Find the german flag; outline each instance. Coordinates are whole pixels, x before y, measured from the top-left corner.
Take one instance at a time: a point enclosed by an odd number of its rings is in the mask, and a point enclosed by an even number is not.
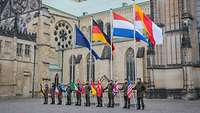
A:
[[[99,41],[105,44],[106,45],[107,45],[111,46],[111,38],[104,33],[100,28],[96,21],[93,19],[92,34],[92,41],[96,41],[95,42]],[[116,50],[115,49],[114,43],[113,45],[112,43],[112,51]]]
[[[92,35],[92,41],[98,42],[99,41],[105,44],[106,45],[111,45],[111,43],[110,39],[100,28],[95,20],[93,20]]]

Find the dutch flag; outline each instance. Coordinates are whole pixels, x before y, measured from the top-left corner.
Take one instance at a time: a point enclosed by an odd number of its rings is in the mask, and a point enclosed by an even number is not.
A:
[[[129,20],[122,16],[118,14],[113,12],[113,36],[115,36],[121,38],[134,38],[134,36],[137,40],[141,40],[147,43],[148,43],[148,38],[143,35],[140,31],[136,29],[135,32],[135,37],[134,34],[134,26]]]

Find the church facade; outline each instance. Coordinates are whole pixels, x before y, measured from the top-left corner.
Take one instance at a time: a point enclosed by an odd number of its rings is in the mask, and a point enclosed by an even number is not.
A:
[[[26,40],[26,43],[31,43],[31,56],[30,65],[25,65],[20,62],[12,73],[5,71],[8,69],[14,64],[15,60],[0,58],[0,74],[1,78],[7,78],[7,81],[0,79],[0,89],[13,89],[9,94],[9,90],[5,90],[0,93],[0,96],[32,96],[37,96],[40,88],[40,84],[47,83],[50,85],[54,80],[55,74],[58,73],[60,81],[62,81],[67,84],[71,81],[75,82],[78,80],[83,81],[103,79],[108,79],[117,80],[122,83],[126,77],[131,80],[135,80],[138,76],[141,78],[148,88],[148,93],[147,97],[152,98],[166,98],[169,96],[182,96],[187,93],[191,89],[198,94],[200,82],[198,63],[196,64],[191,62],[198,62],[198,44],[196,44],[198,35],[192,34],[188,36],[193,37],[190,40],[192,46],[182,46],[183,40],[183,29],[176,30],[180,27],[171,27],[174,26],[182,26],[182,8],[181,8],[172,14],[179,16],[168,16],[166,12],[174,12],[170,10],[177,8],[187,1],[181,2],[174,2],[173,8],[168,8],[166,4],[172,4],[173,2],[166,2],[155,0],[143,2],[139,4],[141,6],[145,13],[152,17],[163,29],[164,33],[164,41],[163,45],[157,45],[154,49],[150,49],[141,43],[136,43],[136,50],[133,45],[134,41],[131,39],[122,39],[112,38],[116,48],[113,52],[112,61],[110,60],[111,52],[110,48],[99,42],[93,42],[92,47],[103,60],[97,60],[90,56],[88,49],[74,45],[75,29],[75,24],[79,26],[84,35],[90,40],[91,30],[91,15],[94,18],[107,35],[110,35],[111,31],[110,26],[110,10],[106,9],[90,13],[91,12],[83,12],[80,16],[67,11],[62,11],[42,2],[39,0],[21,0],[24,2],[19,2],[15,0],[5,0],[0,3],[2,6],[0,12],[1,17],[0,25],[2,28],[11,29],[13,28],[23,34],[27,32],[37,33],[35,41]],[[111,10],[133,21],[133,6],[122,1],[120,8],[114,8]],[[90,1],[74,0],[73,3],[76,4]],[[29,71],[28,80],[26,78],[27,67]],[[4,35],[1,36],[0,41],[7,37]],[[10,64],[7,65],[3,62],[9,60]],[[14,39],[18,40],[17,36],[9,36],[10,38],[15,37]],[[185,53],[185,62],[183,62],[183,53]],[[16,51],[17,46],[15,46],[11,50]],[[1,46],[0,50],[4,50],[3,46]],[[160,11],[157,9],[163,10],[164,14]],[[195,33],[198,33],[194,26]],[[165,10],[160,7],[165,6]],[[24,41],[19,39],[19,43]],[[136,60],[134,60],[134,55],[136,55]],[[25,43],[22,48],[25,49]],[[183,49],[188,52],[182,52]],[[29,39],[26,35],[24,38]],[[33,8],[31,4],[35,5]],[[192,31],[188,30],[190,34]],[[28,86],[24,84],[29,83]]]
[[[80,16],[78,16],[56,9],[37,0],[31,1],[27,1],[19,2],[12,0],[10,1],[6,1],[2,3],[1,16],[1,23],[2,28],[8,29],[17,28],[16,30],[23,34],[27,32],[35,33],[37,34],[34,46],[31,46],[31,56],[33,57],[31,60],[31,66],[27,65],[30,69],[29,72],[30,76],[28,81],[23,77],[23,73],[26,69],[26,65],[25,65],[20,67],[13,72],[15,74],[11,74],[5,71],[10,65],[5,65],[1,66],[1,78],[7,78],[6,85],[2,83],[0,86],[3,89],[8,89],[12,90],[12,94],[2,90],[1,96],[30,96],[34,92],[34,96],[39,94],[40,84],[47,83],[51,84],[54,80],[55,73],[59,73],[60,82],[62,78],[64,83],[69,83],[69,81],[75,81],[79,80],[82,81],[93,80],[95,81],[104,77],[109,79],[118,80],[121,82],[127,77],[132,80],[136,80],[136,76],[134,72],[134,64],[135,62],[133,57],[135,53],[133,47],[133,40],[123,40],[113,39],[116,46],[116,50],[114,52],[112,64],[113,72],[111,76],[111,70],[110,65],[111,61],[109,60],[110,54],[109,47],[105,46],[101,43],[98,42],[93,44],[94,49],[104,60],[97,60],[93,58],[89,59],[89,52],[86,48],[78,47],[77,46],[72,49],[74,41],[74,24],[78,25],[84,34],[89,40],[90,36],[90,18],[92,14],[95,19],[104,31],[106,33],[110,33],[110,11],[106,10],[90,14],[86,14],[86,11]],[[115,8],[112,10],[132,20],[132,6],[122,2],[120,8]],[[141,55],[139,55],[137,65],[138,75],[143,78],[146,72],[144,69],[145,63],[145,52],[143,47],[141,47]],[[148,14],[150,10],[149,3],[150,2],[146,2],[141,5]],[[63,43],[60,37],[62,33],[66,34],[67,39]],[[16,89],[18,86],[21,90],[15,93]],[[18,83],[16,82],[19,77],[17,76],[22,76]],[[2,64],[5,59],[1,58]],[[16,47],[12,47],[14,52]],[[11,66],[13,62],[10,58]],[[31,4],[36,5],[32,8]],[[62,76],[62,68],[63,69],[63,78]],[[78,3],[82,1],[80,1],[74,1]],[[16,11],[12,10],[16,7]],[[29,82],[29,85],[24,84]],[[63,59],[61,58],[63,53]],[[12,82],[10,78],[14,79],[12,80]],[[19,72],[20,69],[22,72]]]

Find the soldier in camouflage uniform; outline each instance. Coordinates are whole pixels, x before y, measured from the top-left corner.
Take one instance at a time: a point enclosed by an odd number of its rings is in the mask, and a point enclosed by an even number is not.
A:
[[[45,87],[44,92],[42,92],[44,96],[44,104],[48,104],[48,97],[49,89],[48,84],[45,84]]]
[[[136,91],[137,89],[137,109],[140,109],[141,107],[142,104],[142,109],[144,109],[144,103],[143,99],[144,93],[146,89],[144,85],[141,81],[141,78],[137,78],[137,82],[135,87],[134,88]]]
[[[78,91],[77,89],[76,93],[77,101],[76,105],[79,106],[81,106],[81,89],[79,81],[77,84]]]
[[[56,89],[55,83],[52,83],[52,86],[50,90],[51,96],[51,101],[52,99],[51,104],[55,104],[55,87]]]
[[[85,86],[85,96],[86,102],[85,106],[90,106],[90,94],[91,88],[88,82],[87,82]]]
[[[107,86],[104,90],[108,89],[108,97],[109,101],[107,107],[114,107],[114,96],[113,91],[114,85],[112,80],[109,80],[109,84]]]
[[[128,88],[128,83],[127,79],[125,79],[125,83],[124,83],[122,88],[124,92],[124,107],[122,108],[128,108],[129,110],[130,106],[130,97],[129,99],[127,94]]]
[[[67,95],[67,101],[66,105],[71,105],[71,99],[72,87],[71,89],[70,85],[69,83],[66,89]]]
[[[62,103],[62,95],[63,97],[62,93],[61,84],[59,82],[58,89],[58,93],[59,91],[58,96],[58,105],[61,105]]]

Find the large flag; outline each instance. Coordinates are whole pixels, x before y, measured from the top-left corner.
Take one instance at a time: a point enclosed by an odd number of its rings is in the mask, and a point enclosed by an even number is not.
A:
[[[136,21],[137,23],[137,27],[142,27],[142,23],[144,27],[144,28],[147,33],[150,43],[151,41],[152,46],[155,46],[157,44],[162,44],[163,42],[162,29],[157,26],[147,15],[145,15],[140,7],[141,6],[135,5],[135,19],[138,21]]]
[[[41,83],[40,85],[40,93],[44,95],[44,89]]]
[[[111,43],[111,38],[102,31],[96,21],[93,19],[92,34],[92,41],[100,41],[106,45],[109,45],[110,47]],[[113,43],[112,44],[112,51],[116,50],[115,49],[115,47]]]
[[[100,41],[105,44],[107,45],[111,45],[110,42],[111,42],[109,37],[102,31],[98,25],[95,20],[93,20],[92,33],[92,41]]]
[[[141,40],[147,43],[148,43],[148,41],[147,37],[144,36],[140,31],[136,29],[135,31],[134,29],[134,25],[127,19],[124,17],[118,14],[113,12],[113,36],[115,36],[125,38],[134,38],[134,37],[139,40]],[[134,35],[134,30],[135,32],[135,33]]]
[[[132,96],[132,92],[133,86],[130,80],[128,82],[128,87],[127,94],[128,98],[131,98]]]
[[[95,56],[96,59],[100,59],[100,58],[97,54],[93,49],[91,49],[91,46],[88,40],[87,39],[80,30],[77,26],[75,26],[76,32],[76,45],[82,46],[88,48],[90,50],[91,50],[93,56]]]

